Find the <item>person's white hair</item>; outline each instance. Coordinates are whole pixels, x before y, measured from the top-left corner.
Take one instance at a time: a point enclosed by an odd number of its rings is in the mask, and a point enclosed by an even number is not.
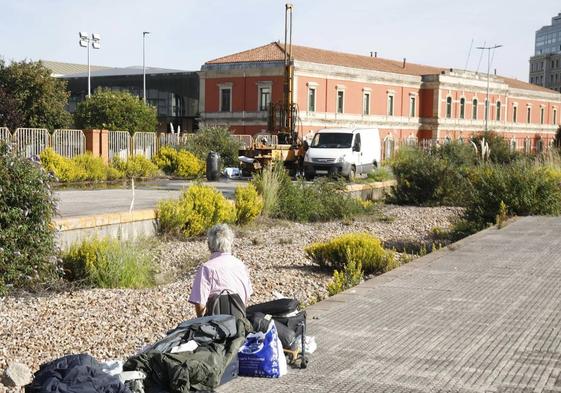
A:
[[[231,253],[234,239],[234,233],[227,224],[218,224],[209,229],[207,233],[207,243],[210,251],[214,253],[215,252],[226,253]]]

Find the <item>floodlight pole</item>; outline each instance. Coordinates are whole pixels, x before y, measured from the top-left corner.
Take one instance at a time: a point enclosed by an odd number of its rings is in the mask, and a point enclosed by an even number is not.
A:
[[[87,54],[88,74],[88,92],[87,97],[90,98],[91,94],[91,75],[90,56],[90,41],[88,37]]]
[[[83,32],[79,32],[80,39],[79,44],[82,47],[87,47],[87,61],[88,71],[87,76],[88,74],[87,81],[87,97],[89,98],[91,95],[91,76],[90,53],[90,44],[95,49],[100,49],[100,34],[93,33],[90,38],[90,34]]]
[[[493,50],[501,47],[504,45],[496,45],[492,46],[487,46],[477,47],[477,49],[483,50],[487,50],[488,52],[488,59],[487,82],[486,92],[485,113],[485,132],[489,131],[488,130],[488,123],[489,111],[490,107],[489,104],[490,104],[489,100],[490,78],[490,56],[491,50]]]
[[[145,41],[146,35],[150,34],[150,32],[144,31],[143,34],[143,101],[146,105],[146,74],[145,55]]]

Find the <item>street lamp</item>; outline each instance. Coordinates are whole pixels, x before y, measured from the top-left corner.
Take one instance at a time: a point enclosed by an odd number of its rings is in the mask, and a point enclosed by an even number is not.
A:
[[[90,42],[93,49],[100,49],[100,34],[94,33],[90,37],[88,33],[84,32],[79,32],[80,41],[79,42],[79,46],[87,48],[87,53],[88,75],[88,92],[87,96],[90,97],[91,95],[91,78],[90,55]]]
[[[504,45],[496,45],[492,46],[487,46],[477,47],[477,49],[483,50],[487,50],[488,52],[488,61],[487,82],[486,96],[485,111],[485,131],[488,131],[488,127],[489,107],[489,90],[490,68],[490,56],[491,50],[493,50],[501,47]]]
[[[146,76],[145,57],[145,37],[151,33],[147,31],[144,31],[143,34],[143,101],[146,105]]]

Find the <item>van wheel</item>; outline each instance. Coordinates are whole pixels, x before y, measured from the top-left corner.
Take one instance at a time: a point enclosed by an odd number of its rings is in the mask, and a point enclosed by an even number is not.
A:
[[[314,180],[314,176],[310,174],[305,174],[305,176],[304,176],[307,181],[312,181]]]
[[[347,178],[350,181],[354,181],[356,178],[356,167],[353,165],[351,168],[351,169]]]

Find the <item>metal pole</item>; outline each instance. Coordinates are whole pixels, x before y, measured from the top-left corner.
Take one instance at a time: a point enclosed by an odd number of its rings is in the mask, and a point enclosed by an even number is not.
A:
[[[150,32],[143,32],[143,101],[146,105],[146,75],[145,56],[145,38],[147,34],[150,34]]]
[[[88,38],[87,53],[88,72],[88,99],[91,95],[91,76],[90,57],[90,42]]]
[[[490,78],[490,51],[499,48],[503,46],[501,45],[493,45],[495,46],[491,46],[487,47],[485,46],[479,47],[477,47],[477,49],[484,50],[488,50],[488,61],[487,82],[486,94],[485,111],[485,131],[488,131],[488,123],[489,111],[490,107],[489,104],[490,104],[489,100]]]

